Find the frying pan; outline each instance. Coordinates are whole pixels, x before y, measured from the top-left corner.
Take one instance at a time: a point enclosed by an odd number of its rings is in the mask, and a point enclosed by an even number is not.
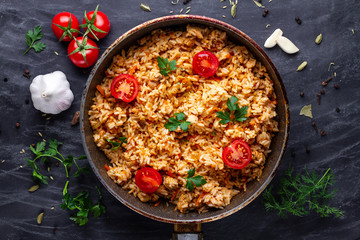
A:
[[[243,208],[258,196],[263,191],[273,178],[278,167],[285,150],[289,133],[289,113],[288,102],[284,86],[279,74],[274,65],[264,51],[248,36],[236,28],[228,24],[218,20],[206,17],[193,15],[176,15],[162,17],[146,22],[135,27],[124,34],[115,41],[101,56],[92,70],[88,79],[82,96],[80,122],[81,136],[84,149],[92,169],[100,181],[111,194],[123,204],[138,213],[150,218],[160,221],[175,224],[174,230],[173,239],[188,239],[188,237],[196,237],[192,239],[202,239],[201,235],[189,234],[189,232],[200,232],[201,228],[200,223],[208,222],[223,218]],[[210,211],[200,214],[196,212],[182,213],[175,211],[173,205],[167,206],[164,202],[155,207],[154,204],[143,203],[138,199],[129,194],[109,178],[104,167],[108,161],[105,155],[96,146],[93,140],[93,134],[88,117],[88,112],[92,103],[92,99],[95,95],[96,85],[101,83],[105,75],[105,71],[110,65],[114,56],[120,53],[122,49],[126,49],[135,43],[139,39],[154,30],[160,28],[185,28],[187,24],[201,25],[216,28],[227,33],[229,41],[239,45],[244,45],[253,55],[258,60],[266,67],[271,78],[274,83],[274,88],[277,98],[277,119],[279,123],[279,132],[275,134],[270,147],[272,151],[267,158],[260,181],[256,181],[250,182],[247,186],[247,191],[237,195],[232,199],[230,204],[223,209],[210,209]]]

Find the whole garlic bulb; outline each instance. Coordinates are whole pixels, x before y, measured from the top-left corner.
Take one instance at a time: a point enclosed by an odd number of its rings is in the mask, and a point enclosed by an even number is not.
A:
[[[70,88],[70,85],[64,73],[60,71],[56,71],[45,75],[39,75],[34,78],[30,86],[31,97],[35,108],[45,113],[52,114],[57,114],[69,108],[73,102],[74,96]]]

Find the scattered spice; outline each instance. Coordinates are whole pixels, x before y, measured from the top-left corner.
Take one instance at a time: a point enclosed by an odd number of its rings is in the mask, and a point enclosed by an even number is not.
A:
[[[16,128],[19,128],[20,127],[20,123],[18,122],[15,124]]]
[[[226,6],[221,7],[224,9],[225,9],[228,7]]]
[[[171,11],[169,13],[171,14],[175,11]]]
[[[330,76],[328,79],[322,82],[322,86],[326,86],[332,79]]]
[[[184,13],[187,14],[191,11],[191,8],[187,8],[189,9]]]
[[[264,27],[268,28],[272,25],[268,24]]]
[[[318,46],[322,41],[322,34],[320,34],[316,37],[315,42]]]
[[[6,160],[2,160],[1,163],[3,164],[5,161]]]
[[[180,15],[183,11],[183,8],[180,8],[182,9],[179,11]]]
[[[57,228],[55,225],[53,229],[53,234],[56,234]]]
[[[337,89],[341,88],[340,87],[339,84],[334,84],[334,88]]]
[[[50,179],[53,180],[54,180],[53,176],[50,175]]]
[[[311,153],[310,152],[310,150],[306,145],[306,149],[305,149],[307,154]]]
[[[295,20],[299,25],[301,25],[302,21],[297,15],[295,18]]]
[[[44,212],[41,212],[37,217],[37,224],[40,225],[42,223],[44,215]]]
[[[311,125],[312,123],[312,126],[316,132],[317,134],[318,132],[318,127],[316,125],[315,121],[312,121]]]
[[[321,89],[320,92],[323,96],[325,94],[325,90],[323,89]]]
[[[308,105],[306,105],[303,107],[302,108],[300,111],[300,115],[302,115],[306,116],[310,118],[313,118],[312,111],[312,105],[310,104]]]
[[[29,104],[30,100],[29,102],[29,99],[25,99],[25,104]]]
[[[321,102],[321,95],[319,92],[317,95],[317,100],[319,106]]]
[[[325,130],[323,130],[320,132],[321,136],[326,136],[326,134]]]
[[[269,12],[269,10],[267,9],[265,9],[262,16],[265,17],[266,17]]]
[[[30,72],[27,68],[24,72],[25,74],[29,74]]]
[[[172,1],[171,0],[171,4],[175,5],[178,4],[179,0],[176,0],[176,2]]]
[[[297,71],[302,71],[307,65],[307,61],[305,61],[301,63],[297,69]]]
[[[55,55],[59,56],[57,55],[59,55],[58,52],[54,51]]]
[[[189,3],[191,0],[183,0],[183,4],[185,5]]]
[[[224,18],[226,18],[226,16],[224,15],[221,16]]]
[[[253,0],[253,1],[256,5],[256,6],[260,8],[264,8],[264,7],[261,3],[261,1],[257,0]]]
[[[25,152],[25,150],[23,149],[19,152],[22,154],[26,153]],[[21,167],[21,166],[20,165],[20,167]]]
[[[328,71],[330,71],[331,66],[336,64],[333,62],[332,62],[329,64]]]
[[[73,126],[77,124],[78,122],[79,124],[80,112],[81,111],[77,111],[74,115],[72,121],[71,122],[71,126]]]
[[[352,31],[351,29],[353,36],[355,33],[354,29],[353,28]]]
[[[334,72],[334,77],[336,77],[336,72]]]
[[[151,12],[151,7],[150,9],[149,5],[142,3],[141,2],[140,7],[143,11]]]
[[[232,18],[235,18],[236,17],[236,13],[237,9],[238,0],[235,1],[235,2],[231,0],[229,0],[231,7],[231,14]]]
[[[338,114],[340,112],[340,108],[336,107],[338,108],[335,109]]]
[[[34,192],[39,189],[39,185],[35,185],[31,187],[27,190],[30,192]]]
[[[304,97],[304,92],[300,92],[300,97]]]
[[[40,137],[44,137],[43,136],[41,132],[38,132],[38,134]]]
[[[8,80],[8,78],[4,78],[4,82],[7,82]]]
[[[50,210],[54,210],[54,206],[53,205],[50,209]]]

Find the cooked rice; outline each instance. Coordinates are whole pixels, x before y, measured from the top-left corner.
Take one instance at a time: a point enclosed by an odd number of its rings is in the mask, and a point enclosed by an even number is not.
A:
[[[227,40],[226,33],[219,30],[188,25],[186,31],[156,30],[149,35],[141,39],[126,52],[122,50],[121,54],[114,57],[111,65],[106,72],[106,76],[100,86],[104,89],[105,96],[96,91],[89,114],[95,143],[103,151],[110,161],[109,177],[143,202],[158,202],[161,197],[173,203],[180,212],[195,210],[204,213],[209,207],[223,208],[230,203],[232,197],[242,191],[246,191],[246,184],[261,177],[273,134],[278,131],[277,122],[273,119],[276,115],[276,98],[271,79],[262,63],[254,59],[251,53],[243,46],[237,46]],[[223,164],[222,152],[233,140],[241,138],[250,145],[253,154],[251,162],[241,170],[232,169]],[[115,100],[110,93],[110,86],[113,78],[124,73],[133,75],[139,81],[139,92],[135,101],[130,104]],[[203,50],[212,51],[219,59],[220,64],[215,76],[207,79],[193,73],[192,62],[194,55]],[[137,171],[144,166],[155,168],[162,174],[163,182],[159,189],[153,194],[145,194],[136,186],[134,177]],[[232,96],[236,96],[240,107],[248,106],[247,121],[220,125],[215,112],[227,110],[226,100]],[[164,126],[167,119],[182,111],[191,123],[188,132],[184,132],[178,128],[175,132],[170,132]],[[197,169],[195,175],[201,175],[207,180],[206,184],[191,191],[185,187],[188,170],[193,168]],[[176,60],[178,69],[167,76],[161,76],[157,63],[157,56]],[[115,150],[111,150],[111,146],[106,139],[114,140],[125,135],[128,143]]]

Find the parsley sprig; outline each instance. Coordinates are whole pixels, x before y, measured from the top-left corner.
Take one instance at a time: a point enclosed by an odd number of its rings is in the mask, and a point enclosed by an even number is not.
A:
[[[119,137],[118,140],[119,138],[119,142],[115,141],[112,141],[108,139],[105,139],[112,145],[112,149],[111,149],[112,151],[118,149],[123,143],[127,143],[127,138],[125,137]]]
[[[188,178],[187,176],[186,181],[187,179],[185,187],[189,189],[191,191],[193,190],[195,186],[198,187],[202,186],[202,185],[206,184],[207,181],[203,178],[203,176],[198,175],[194,177],[195,173],[195,168],[188,170]]]
[[[311,174],[307,172],[303,175],[297,174],[293,176],[293,169],[290,168],[286,171],[285,176],[281,181],[277,196],[273,196],[271,187],[264,191],[263,200],[265,207],[268,211],[277,211],[280,217],[285,217],[289,214],[302,217],[308,215],[310,211],[314,211],[322,217],[328,217],[332,215],[336,217],[342,216],[344,212],[336,208],[327,205],[328,200],[334,197],[335,192],[333,191],[329,192],[327,188],[328,186],[333,184],[333,175],[330,171],[330,167],[322,176],[312,172]]]
[[[235,123],[237,121],[242,122],[246,120],[247,120],[246,113],[247,115],[248,106],[246,106],[239,108],[238,104],[235,103],[238,101],[238,98],[234,96],[230,96],[232,97],[227,100],[227,104],[228,108],[230,111],[226,111],[222,112],[220,111],[216,112],[217,117],[221,119],[223,119],[218,122],[221,124],[226,124],[231,121],[231,122]]]
[[[49,177],[42,174],[37,164],[38,162],[45,163],[52,159],[59,161],[64,166],[66,174],[67,181],[63,190],[63,204],[60,206],[64,209],[69,209],[76,212],[70,219],[76,222],[77,224],[82,225],[86,224],[88,220],[88,213],[92,212],[95,218],[101,214],[101,213],[105,213],[105,207],[101,203],[102,197],[99,189],[98,189],[100,197],[99,201],[96,205],[92,205],[92,203],[89,197],[89,192],[80,192],[74,199],[68,192],[68,187],[71,167],[75,165],[77,170],[75,172],[72,176],[77,177],[81,174],[90,172],[89,167],[79,167],[79,166],[76,160],[86,159],[86,155],[82,155],[78,157],[74,157],[71,155],[64,157],[64,155],[59,152],[58,147],[63,144],[54,139],[49,139],[47,147],[46,141],[38,142],[35,147],[30,146],[31,151],[37,156],[33,159],[26,158],[27,165],[33,169],[32,175],[35,180],[40,180],[43,184],[48,184]]]
[[[86,28],[86,31],[84,35],[88,35],[89,32],[94,36],[97,41],[99,41],[98,37],[95,35],[93,31],[99,32],[102,33],[107,33],[107,32],[100,29],[95,26],[95,21],[97,14],[99,5],[98,4],[95,10],[91,19],[90,20],[88,19],[86,11],[85,10],[84,15],[85,23],[80,25],[79,27]]]
[[[176,60],[173,60],[169,62],[168,58],[159,57],[159,55],[157,58],[158,66],[162,75],[167,76],[169,72],[173,71],[177,69],[176,64]]]
[[[32,47],[35,51],[36,52],[40,52],[46,48],[46,44],[43,43],[39,41],[43,37],[43,33],[41,33],[41,26],[39,25],[35,27],[34,30],[29,30],[26,34],[26,42],[29,47],[24,53],[24,56]]]
[[[62,35],[59,40],[60,43],[63,39],[63,38],[67,36],[70,37],[71,40],[73,37],[72,33],[76,32],[81,34],[82,33],[78,30],[73,28],[71,28],[71,25],[72,21],[71,16],[73,14],[69,13],[69,22],[67,27],[65,27],[55,23],[51,23],[55,25],[63,31],[64,31]]]
[[[169,118],[167,122],[166,122],[164,126],[170,131],[175,131],[180,125],[180,129],[184,131],[185,132],[187,131],[189,126],[192,123],[188,121],[185,121],[185,114],[181,112],[182,113],[175,113],[174,116],[176,117]]]

